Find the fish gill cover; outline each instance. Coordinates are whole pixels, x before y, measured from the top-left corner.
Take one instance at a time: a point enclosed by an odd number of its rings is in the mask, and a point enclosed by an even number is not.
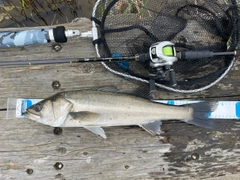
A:
[[[141,53],[147,53],[151,45],[156,42],[167,41],[173,42],[177,51],[184,50],[208,50],[216,52],[235,50],[239,48],[239,11],[238,7],[239,3],[235,0],[140,0],[98,0],[93,11],[93,22],[97,24],[99,34],[99,38],[93,42],[100,57],[110,57],[114,54],[118,53],[122,56],[131,56]],[[179,60],[174,63],[173,67],[176,73],[177,86],[171,87],[168,83],[168,76],[163,79],[157,79],[156,84],[161,87],[178,92],[196,92],[210,87],[215,84],[225,76],[233,64],[235,59],[233,56],[215,56],[217,57],[189,60],[185,61]],[[126,67],[117,63],[102,63],[106,68],[112,72],[119,75],[144,82],[148,82],[150,73],[155,73],[156,69],[150,67],[148,63],[130,62]]]

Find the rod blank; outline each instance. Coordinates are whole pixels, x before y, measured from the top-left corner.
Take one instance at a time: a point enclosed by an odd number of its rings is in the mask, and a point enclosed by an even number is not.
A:
[[[132,56],[130,57],[121,57],[103,58],[78,58],[58,59],[40,60],[22,61],[4,61],[0,62],[0,66],[10,66],[27,65],[37,65],[52,64],[56,64],[69,63],[69,64],[85,62],[106,62],[104,61],[111,62],[121,61],[128,60],[126,61],[133,60],[137,60],[137,56]]]

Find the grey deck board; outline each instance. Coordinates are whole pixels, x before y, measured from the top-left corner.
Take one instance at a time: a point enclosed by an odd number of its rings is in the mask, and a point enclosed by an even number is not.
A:
[[[217,122],[217,128],[212,130],[201,128],[176,121],[172,121],[163,123],[161,136],[153,137],[137,126],[127,127],[117,127],[105,128],[108,138],[105,140],[82,128],[63,128],[62,135],[53,135],[53,128],[25,119],[5,118],[6,112],[0,110],[0,179],[119,179],[199,179],[214,177],[232,174],[240,175],[239,143],[240,129],[239,123],[235,120],[221,120]],[[60,91],[75,90],[100,86],[115,86],[122,91],[130,92],[142,85],[117,76],[109,72],[99,63],[84,63],[80,64],[68,64],[10,67],[0,67],[0,109],[6,108],[8,98],[45,98]],[[90,39],[73,38],[67,43],[62,45],[63,49],[59,52],[55,52],[51,49],[52,44],[19,48],[1,49],[0,61],[48,59],[54,59],[66,57],[71,58],[96,56],[95,52]],[[159,89],[155,97],[162,99],[181,99],[185,98],[196,99],[218,100],[222,99],[229,100],[238,100],[240,95],[239,76],[239,64],[238,61],[227,76],[219,83],[210,89],[196,94],[180,94],[167,92]],[[55,90],[51,87],[53,81],[59,81],[61,85],[60,89]],[[62,170],[57,170],[53,167],[58,161],[63,164]],[[200,159],[195,160],[191,158],[196,152]],[[26,173],[27,169],[33,169],[32,175]],[[77,27],[84,27],[78,24]]]

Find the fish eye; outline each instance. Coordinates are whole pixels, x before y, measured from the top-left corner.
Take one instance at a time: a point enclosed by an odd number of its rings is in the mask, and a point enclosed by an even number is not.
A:
[[[42,104],[36,104],[34,108],[34,109],[36,112],[40,112],[42,110],[43,106]]]

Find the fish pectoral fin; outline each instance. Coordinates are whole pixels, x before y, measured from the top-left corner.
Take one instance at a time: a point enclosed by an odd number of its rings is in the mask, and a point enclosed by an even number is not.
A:
[[[157,121],[150,123],[138,125],[141,127],[149,133],[154,136],[155,135],[160,135],[161,126],[162,122],[160,121],[161,120]]]
[[[84,128],[102,137],[105,139],[107,138],[105,134],[105,132],[101,127],[95,126],[83,126]]]
[[[82,111],[80,112],[70,112],[69,114],[73,120],[75,120],[80,121],[83,125],[84,128],[104,138],[105,139],[107,138],[104,131],[101,127],[97,126],[88,126],[83,124],[89,124],[89,122],[93,122],[98,120],[100,116],[98,113],[91,112],[87,111]]]
[[[83,111],[79,112],[70,112],[69,114],[73,120],[74,120],[89,122],[95,121],[99,119],[100,115],[100,114],[92,112],[86,111]]]

